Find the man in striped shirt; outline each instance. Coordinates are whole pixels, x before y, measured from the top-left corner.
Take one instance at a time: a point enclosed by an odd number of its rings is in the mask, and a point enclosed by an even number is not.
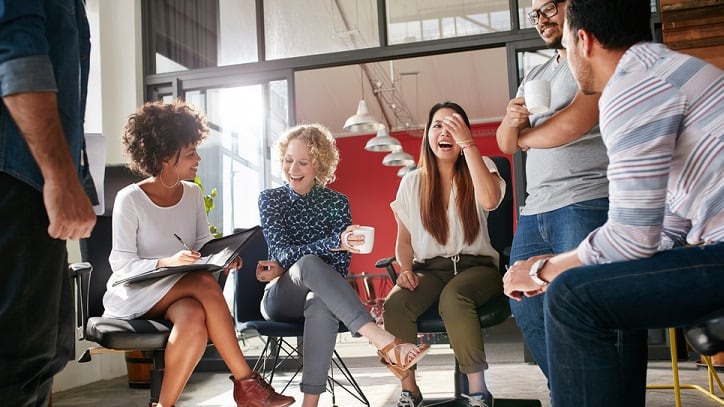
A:
[[[617,355],[614,330],[624,328],[660,328],[685,325],[724,306],[724,191],[724,71],[698,59],[671,51],[663,45],[641,41],[649,36],[650,0],[568,0],[564,39],[570,66],[583,93],[601,93],[599,104],[601,133],[609,155],[609,220],[591,234],[574,251],[548,258],[516,263],[504,278],[506,294],[514,298],[546,291],[545,312],[553,406],[617,406],[640,405],[641,397],[622,391],[621,372],[628,368]]]

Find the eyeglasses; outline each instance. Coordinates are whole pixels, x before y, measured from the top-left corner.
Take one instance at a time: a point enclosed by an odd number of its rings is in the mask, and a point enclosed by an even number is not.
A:
[[[558,3],[563,1],[555,0],[544,4],[538,9],[534,9],[530,12],[527,15],[531,24],[536,25],[538,23],[540,16],[551,18],[558,14]]]

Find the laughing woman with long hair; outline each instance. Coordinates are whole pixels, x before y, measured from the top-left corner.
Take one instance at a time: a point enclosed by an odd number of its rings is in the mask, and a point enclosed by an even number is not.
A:
[[[418,168],[406,175],[402,180],[395,200],[391,204],[398,227],[395,252],[400,271],[396,285],[389,294],[384,305],[384,326],[393,334],[408,342],[416,338],[417,330],[416,319],[430,306],[439,299],[439,310],[461,370],[469,379],[469,394],[465,395],[470,406],[492,407],[492,397],[485,384],[484,371],[487,367],[482,334],[476,311],[477,307],[502,294],[502,282],[498,269],[499,255],[491,245],[487,227],[487,212],[498,207],[504,195],[505,183],[492,160],[481,155],[473,139],[467,115],[459,105],[445,101],[432,107],[425,129]],[[416,407],[422,404],[422,395],[415,379],[414,369],[393,372],[401,381],[402,390],[398,403],[399,407]]]

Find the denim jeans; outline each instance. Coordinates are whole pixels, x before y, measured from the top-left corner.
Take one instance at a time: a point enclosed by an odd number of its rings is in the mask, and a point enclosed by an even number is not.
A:
[[[591,231],[600,226],[607,220],[608,198],[600,198],[573,204],[551,211],[534,215],[520,216],[512,245],[510,260],[511,265],[518,260],[526,260],[533,256],[545,254],[556,254],[566,252],[575,248]],[[524,297],[522,301],[510,300],[511,310],[514,317],[523,334],[527,344],[544,375],[548,376],[547,350],[545,339],[543,304],[543,294],[529,298]]]
[[[267,285],[262,301],[261,312],[267,320],[294,322],[304,319],[303,348],[303,372],[300,390],[306,394],[320,394],[325,391],[328,371],[330,367],[340,321],[353,333],[369,322],[375,321],[360,300],[358,295],[335,268],[316,255],[305,255],[292,265],[286,273],[282,274],[276,282]]]
[[[0,224],[2,228],[0,235],[0,256],[4,263],[0,270],[0,353],[0,406],[37,407],[48,405],[53,376],[60,371],[73,356],[74,338],[73,323],[74,319],[72,295],[69,274],[67,270],[66,241],[52,238],[48,235],[48,219],[40,191],[0,171]]]
[[[545,296],[545,323],[549,351],[550,379],[554,407],[644,406],[645,377],[636,379],[642,383],[636,390],[621,383],[627,379],[621,374],[629,368],[627,361],[618,357],[616,329],[649,329],[685,326],[699,317],[724,307],[724,242],[707,246],[681,247],[659,253],[649,258],[630,261],[580,267],[568,270],[557,277],[550,285]]]

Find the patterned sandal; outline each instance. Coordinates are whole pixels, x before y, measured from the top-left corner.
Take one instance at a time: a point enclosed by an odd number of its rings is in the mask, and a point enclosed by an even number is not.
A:
[[[381,361],[398,379],[402,380],[409,375],[408,369],[420,361],[425,355],[429,349],[429,344],[414,345],[404,342],[398,338],[394,338],[396,339],[378,351],[378,355]],[[412,346],[403,357],[401,350],[406,345]],[[393,351],[393,358],[388,356],[390,351]]]

